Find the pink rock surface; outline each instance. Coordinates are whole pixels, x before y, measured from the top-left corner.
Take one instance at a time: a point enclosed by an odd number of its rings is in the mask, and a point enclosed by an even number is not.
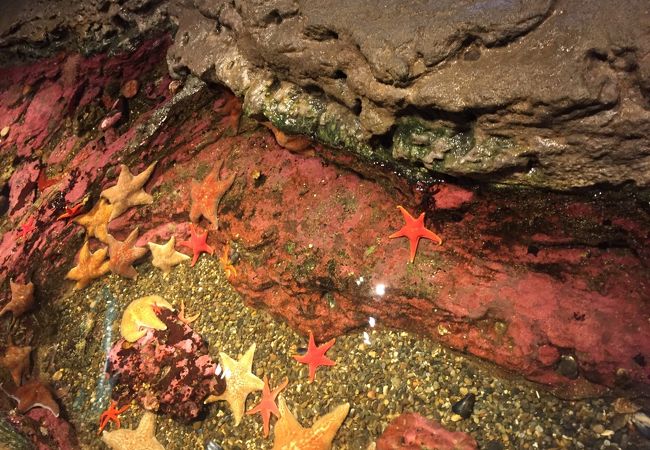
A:
[[[0,79],[0,114],[12,128],[0,151],[0,155],[18,155],[9,179],[11,206],[0,245],[0,284],[11,277],[22,282],[33,279],[37,294],[52,272],[68,270],[81,243],[80,227],[56,219],[67,205],[89,195],[91,208],[103,188],[114,182],[119,164],[125,162],[135,174],[155,160],[159,162],[145,189],[157,194],[155,204],[131,210],[110,224],[110,231],[122,240],[135,224],[140,225],[140,246],[149,240],[162,243],[174,234],[178,240],[188,239],[189,186],[191,178],[202,179],[217,160],[225,159],[224,174],[237,173],[235,182],[219,208],[219,231],[211,230],[209,241],[219,255],[227,241],[240,256],[232,283],[252,307],[266,308],[305,334],[311,329],[319,341],[366,326],[369,316],[376,318],[378,325],[409,330],[488,360],[540,382],[569,389],[582,387],[584,380],[606,386],[649,388],[650,367],[642,363],[650,358],[650,304],[650,218],[636,199],[610,194],[596,197],[442,184],[411,188],[402,180],[319,146],[297,155],[279,147],[267,129],[224,139],[221,113],[210,108],[215,99],[189,103],[184,119],[173,118],[144,138],[147,122],[162,115],[169,99],[163,55],[169,40],[159,39],[146,42],[133,57],[98,55],[88,59],[66,54],[25,68],[3,69]],[[104,87],[133,78],[142,80],[147,107],[129,111],[129,119],[102,133],[97,128],[115,102]],[[407,239],[387,239],[404,224],[396,206],[400,204],[414,215],[426,211],[426,225],[443,238],[441,247],[422,239],[414,263],[409,265]],[[48,178],[61,177],[58,183],[40,192],[35,182],[40,161],[48,161]],[[558,360],[571,356],[577,363],[579,378],[571,380],[557,372]],[[25,239],[17,239],[18,226],[33,214],[38,230]],[[91,128],[78,136],[65,120]],[[47,117],[42,104],[56,100]],[[0,307],[7,302],[7,288],[0,293]],[[33,87],[29,94],[15,87],[28,84]],[[376,293],[380,283],[386,287],[383,296]]]
[[[426,449],[449,450],[474,450],[478,448],[476,441],[467,433],[449,431],[437,423],[429,420],[415,413],[404,413],[391,422],[376,443],[376,450],[417,450]]]

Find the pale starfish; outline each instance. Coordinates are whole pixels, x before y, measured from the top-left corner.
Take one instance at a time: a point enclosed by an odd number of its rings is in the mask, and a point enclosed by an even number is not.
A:
[[[211,172],[200,182],[196,180],[192,180],[191,185],[191,201],[190,218],[191,222],[195,222],[203,215],[217,230],[218,226],[217,209],[222,197],[226,193],[233,183],[236,175],[234,173],[229,177],[225,179],[220,179],[219,176],[224,161],[220,160],[215,166]]]
[[[74,222],[85,227],[88,237],[95,237],[102,242],[106,243],[108,231],[107,230],[109,221],[114,207],[108,203],[105,199],[101,199],[89,212],[74,219]]]
[[[139,229],[137,226],[123,242],[116,240],[110,233],[107,237],[109,260],[109,268],[111,272],[122,276],[128,278],[132,279],[137,277],[138,273],[132,265],[137,260],[143,257],[148,252],[147,248],[135,246],[138,236]]]
[[[181,304],[179,314],[178,312],[178,317],[180,321],[188,325],[198,319],[201,313],[201,312],[196,313],[195,315],[191,315],[187,317],[185,315],[185,309],[184,302],[185,301],[181,300]]]
[[[164,278],[170,273],[172,267],[179,264],[184,261],[191,259],[189,256],[175,250],[175,238],[173,235],[166,244],[161,245],[150,242],[147,244],[153,256],[152,265],[162,270]]]
[[[221,365],[217,366],[217,371],[216,375],[226,378],[226,390],[218,396],[212,395],[205,400],[205,404],[220,400],[226,400],[229,404],[235,420],[235,425],[239,424],[244,414],[246,399],[251,392],[264,389],[264,381],[252,374],[253,355],[257,346],[253,343],[239,361],[236,361],[223,352],[220,353]]]
[[[153,197],[145,192],[142,188],[149,178],[154,169],[156,162],[154,162],[138,175],[133,176],[126,165],[122,164],[120,173],[117,184],[101,192],[101,197],[106,198],[111,204],[113,208],[110,218],[112,220],[118,217],[130,207],[135,206],[149,204],[153,203]]]
[[[127,429],[123,428],[112,431],[104,431],[102,435],[102,439],[112,450],[165,450],[155,436],[155,425],[156,417],[154,413],[145,410],[137,429]]]
[[[20,386],[24,373],[29,372],[30,362],[30,355],[32,347],[28,346],[22,347],[14,345],[10,342],[5,351],[4,355],[0,357],[0,366],[7,368],[9,371],[15,384]]]
[[[14,317],[18,317],[31,309],[34,305],[34,286],[32,282],[24,284],[20,283],[15,283],[10,279],[11,299],[0,311],[0,317],[6,313],[11,312]]]
[[[65,278],[77,281],[74,289],[81,289],[87,286],[93,279],[98,278],[109,272],[109,262],[105,260],[107,253],[107,248],[98,249],[95,253],[91,253],[88,247],[88,241],[86,241],[80,250],[77,265],[68,272]]]
[[[274,441],[273,450],[289,450],[293,449],[308,450],[327,450],[331,449],[333,439],[341,425],[347,416],[349,411],[350,405],[346,403],[340,405],[330,412],[316,420],[311,428],[303,428],[292,414],[286,404],[284,398],[280,395],[279,402],[280,419],[276,422],[274,430]]]
[[[173,306],[161,297],[154,295],[140,298],[133,301],[128,305],[123,314],[120,327],[120,332],[123,338],[129,342],[135,342],[147,333],[147,328],[159,330],[167,330],[167,325],[156,316],[155,308],[165,308],[172,311],[174,310]]]

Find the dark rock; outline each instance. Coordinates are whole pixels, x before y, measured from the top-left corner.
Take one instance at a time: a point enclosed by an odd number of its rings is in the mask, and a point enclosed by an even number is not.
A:
[[[475,403],[476,397],[473,393],[469,393],[464,397],[460,400],[452,405],[452,411],[460,416],[464,419],[469,418],[472,414]]]
[[[562,355],[558,364],[557,369],[557,373],[570,379],[576,379],[578,375],[578,365],[574,356],[568,355]]]
[[[405,171],[420,165],[437,172],[559,188],[634,182],[642,186],[650,186],[650,156],[639,151],[650,146],[650,111],[640,106],[648,102],[650,74],[650,41],[646,32],[650,19],[643,0],[619,2],[483,2],[479,8],[473,0],[433,2],[425,7],[421,2],[315,0],[298,2],[272,1],[247,1],[236,8],[226,1],[218,2],[209,9],[178,6],[172,8],[179,21],[178,36],[167,57],[173,72],[182,68],[226,85],[245,98],[248,112],[263,114],[284,131],[312,135],[330,145],[343,146],[376,162],[381,158],[398,164]],[[386,142],[385,153],[369,150],[374,139]],[[411,176],[422,177],[426,171],[413,170]]]

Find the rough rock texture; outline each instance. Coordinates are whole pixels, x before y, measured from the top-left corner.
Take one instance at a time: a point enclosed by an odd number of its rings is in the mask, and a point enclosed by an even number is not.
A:
[[[107,373],[116,378],[117,384],[113,392],[113,398],[120,404],[125,404],[135,398],[145,409],[166,414],[185,422],[195,419],[204,409],[203,402],[208,395],[220,395],[225,389],[225,379],[215,376],[216,364],[207,352],[207,345],[200,336],[187,325],[183,323],[170,311],[164,310],[159,313],[160,319],[168,326],[166,331],[149,330],[147,334],[131,345],[123,339],[116,342],[107,355],[108,362]]]
[[[449,450],[474,450],[478,448],[475,440],[468,434],[461,432],[452,432],[447,430],[439,424],[431,421],[415,413],[404,413],[390,423],[376,443],[376,450],[417,450],[426,449]]]
[[[646,1],[484,1],[342,1],[338,0],[206,1],[197,0],[172,7],[179,28],[168,58],[172,72],[188,71],[224,84],[246,98],[245,109],[252,114],[263,114],[284,130],[310,135],[330,145],[343,146],[370,161],[391,164],[416,178],[426,176],[427,171],[564,189],[574,187],[632,181],[641,186],[650,186],[650,10]]]

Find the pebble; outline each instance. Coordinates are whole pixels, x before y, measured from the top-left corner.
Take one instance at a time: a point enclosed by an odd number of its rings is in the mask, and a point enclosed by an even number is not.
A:
[[[6,137],[9,133],[10,131],[10,127],[8,126],[4,126],[0,131],[0,138],[2,138]]]
[[[465,419],[469,418],[473,411],[475,403],[476,398],[474,394],[470,393],[452,405],[452,411],[460,416]]]
[[[138,92],[139,88],[139,83],[135,78],[126,82],[121,88],[120,92],[123,97],[130,99],[136,96]]]

